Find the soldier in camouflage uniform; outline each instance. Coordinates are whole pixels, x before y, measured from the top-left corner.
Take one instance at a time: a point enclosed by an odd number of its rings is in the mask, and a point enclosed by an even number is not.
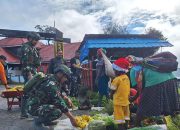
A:
[[[40,58],[38,50],[35,47],[35,46],[40,38],[39,34],[38,34],[34,32],[30,33],[29,33],[27,37],[28,41],[28,42],[23,44],[21,48],[21,58],[22,70],[22,74],[24,78],[24,83],[25,83],[30,79],[31,79],[33,75],[37,72],[37,67],[41,66],[40,65]],[[27,100],[26,102],[27,98],[28,98],[26,94],[24,94],[21,99],[21,119],[26,118],[28,117],[26,111],[25,112],[25,107]]]
[[[27,37],[28,41],[28,42],[23,44],[21,48],[21,60],[22,68],[22,72],[25,82],[26,83],[32,76],[33,75],[37,72],[37,69],[40,65],[40,58],[38,50],[35,47],[35,46],[40,38],[39,34],[38,34],[34,32],[30,33],[29,33]]]
[[[67,65],[66,61],[63,59],[63,54],[62,50],[58,50],[57,55],[56,57],[50,60],[50,63],[48,67],[48,73],[50,74],[54,74],[54,70],[59,67],[59,65],[63,64]]]
[[[64,65],[62,65],[55,69],[55,74],[46,76],[46,80],[40,84],[37,88],[38,89],[34,89],[34,92],[30,93],[30,96],[27,103],[28,113],[32,115],[33,116],[37,116],[34,121],[36,126],[42,127],[44,126],[41,124],[47,125],[52,125],[54,120],[58,119],[62,114],[63,113],[69,118],[72,124],[72,125],[76,126],[76,124],[74,116],[68,111],[68,107],[67,107],[65,102],[66,100],[71,107],[72,105],[72,103],[70,99],[65,96],[62,95],[60,90],[60,86],[70,78],[70,73],[71,73],[70,69],[66,66]]]

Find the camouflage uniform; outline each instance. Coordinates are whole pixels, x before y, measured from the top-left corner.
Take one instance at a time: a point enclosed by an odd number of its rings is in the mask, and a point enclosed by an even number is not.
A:
[[[24,78],[24,82],[25,84],[28,80],[28,73],[30,72],[34,75],[37,71],[37,67],[40,66],[40,58],[39,53],[35,47],[33,46],[31,42],[27,42],[26,44],[25,42],[21,48],[21,57],[22,55],[21,59],[22,69],[22,74]],[[27,117],[27,116],[25,108],[27,101],[28,96],[25,92],[24,94],[21,98],[21,118]]]
[[[40,66],[40,58],[38,50],[33,46],[31,42],[27,42],[26,44],[25,42],[21,48],[21,56],[22,54],[21,60],[22,68],[22,72],[25,82],[25,84],[28,80],[28,72],[32,72],[30,73],[35,74],[37,71],[38,66]]]
[[[28,113],[32,115],[33,116],[37,116],[38,122],[43,123],[48,123],[54,120],[59,118],[62,114],[68,112],[68,108],[62,96],[60,89],[60,85],[55,75],[48,75],[46,78],[48,79],[39,85],[35,91],[30,93],[30,96],[28,100],[27,107]]]

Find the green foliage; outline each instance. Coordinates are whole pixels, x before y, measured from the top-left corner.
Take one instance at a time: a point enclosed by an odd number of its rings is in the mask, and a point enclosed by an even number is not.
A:
[[[97,92],[89,91],[87,91],[87,95],[89,98],[92,105],[97,106],[98,106],[98,98],[99,96]]]
[[[92,105],[97,106],[98,106],[98,102],[99,94],[97,92],[89,91],[87,92],[87,96],[88,96],[90,100]],[[103,96],[102,101],[102,106],[105,107],[108,102],[109,101],[107,101],[105,96]]]
[[[174,117],[169,116],[165,117],[165,119],[167,124],[168,130],[179,130],[180,128],[180,115],[177,115]]]
[[[158,38],[163,40],[167,40],[167,38],[163,36],[162,32],[154,28],[151,27],[147,29],[146,32],[147,34],[155,38]]]
[[[90,111],[90,116],[95,116],[95,115],[103,113],[102,111],[95,110],[91,110],[93,111]]]
[[[90,100],[94,99],[98,99],[98,93],[96,92],[91,91],[87,91],[87,96],[89,96]]]
[[[112,115],[114,110],[113,109],[113,101],[111,100],[109,100],[107,104],[105,106],[105,112],[109,114],[110,115]]]
[[[107,117],[102,120],[105,121],[106,126],[106,130],[118,130],[118,125],[114,123],[114,121],[112,117]]]
[[[106,128],[106,130],[118,130],[118,128],[117,123],[116,125],[112,116],[108,116],[104,114],[97,114],[92,117],[94,120],[100,120],[104,121]]]
[[[74,97],[70,97],[70,98],[72,102],[75,107],[79,107],[80,105],[79,101]]]
[[[162,129],[158,126],[149,126],[147,127],[139,127],[141,128],[136,127],[128,130],[157,130]]]

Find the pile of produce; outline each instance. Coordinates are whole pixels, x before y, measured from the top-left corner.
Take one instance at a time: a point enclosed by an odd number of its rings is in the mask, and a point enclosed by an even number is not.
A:
[[[166,116],[165,118],[168,129],[169,130],[179,130],[180,128],[180,114],[178,115],[174,116],[176,117]]]
[[[79,128],[83,129],[88,127],[88,130],[118,130],[118,128],[116,124],[115,124],[112,116],[109,116],[105,114],[97,114],[93,116],[92,117],[87,115],[77,116],[75,117],[76,121],[77,124]]]
[[[104,123],[104,127],[105,125],[106,130],[117,130],[118,129],[117,124],[116,125],[112,116],[109,116],[105,114],[97,114],[92,117],[94,119],[93,124],[91,124],[91,121],[89,125],[90,127],[91,125],[95,124],[96,120],[98,122],[99,121],[103,121]],[[102,127],[101,125],[100,129]]]
[[[83,115],[81,116],[77,116],[75,117],[76,121],[76,122],[79,128],[80,127],[82,129],[86,127],[87,126],[89,122],[93,120],[92,117],[91,117],[87,115]]]

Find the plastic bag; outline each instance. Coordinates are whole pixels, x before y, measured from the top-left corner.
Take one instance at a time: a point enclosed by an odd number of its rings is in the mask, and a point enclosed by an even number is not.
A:
[[[105,71],[106,75],[113,78],[114,76],[115,78],[115,73],[112,67],[112,64],[105,54],[101,51],[104,62],[105,66]]]

